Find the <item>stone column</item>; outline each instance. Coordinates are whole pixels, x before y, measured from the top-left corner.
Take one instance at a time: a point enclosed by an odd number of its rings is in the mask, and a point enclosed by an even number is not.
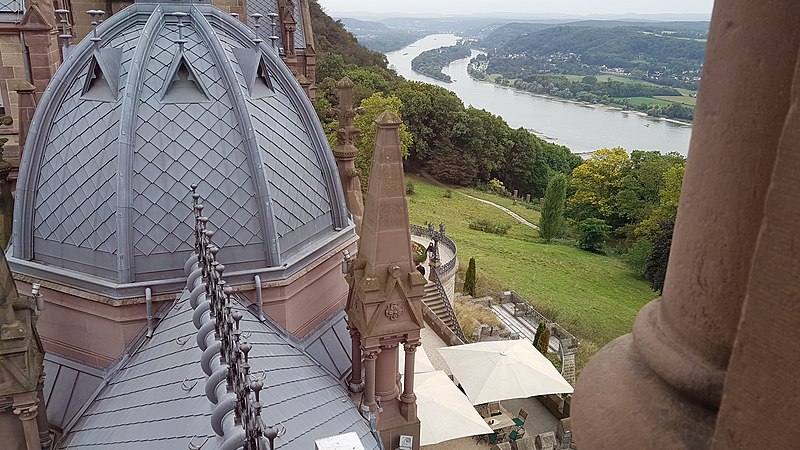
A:
[[[53,440],[49,429],[49,425],[47,417],[46,405],[44,400],[43,387],[45,375],[43,371],[37,390],[38,403],[37,405],[38,409],[36,418],[37,422],[39,440],[41,448],[50,448]]]
[[[361,340],[361,336],[357,329],[352,326],[348,326],[351,338],[351,352],[352,370],[348,387],[351,392],[362,392],[364,388],[363,380],[361,378],[361,361],[362,355],[360,342]]]
[[[380,348],[372,348],[364,350],[365,362],[365,381],[363,399],[364,404],[368,409],[374,413],[377,413],[376,392],[375,384],[376,378],[376,360],[380,352]]]
[[[800,63],[795,72],[790,111],[786,119],[764,211],[761,229],[752,263],[742,314],[727,374],[724,393],[717,420],[713,449],[748,448],[795,448],[800,440],[800,431],[795,425],[796,413],[800,408],[800,379],[797,375],[800,365],[795,345],[800,339],[800,315],[797,308],[797,301],[800,291],[800,249],[797,245],[797,225],[800,221],[800,211],[798,175],[800,168]]]
[[[13,412],[22,422],[23,431],[26,443],[26,450],[41,450],[40,440],[38,427],[36,419],[38,408],[38,401],[35,392],[17,395],[14,399]]]
[[[404,379],[404,387],[403,392],[400,398],[401,402],[401,413],[406,420],[412,420],[417,417],[416,398],[414,391],[415,352],[420,343],[419,341],[413,341],[404,343],[405,356]]]
[[[398,344],[381,345],[381,351],[377,358],[376,369],[376,394],[380,399],[384,407],[383,403],[397,399],[399,395],[399,391],[396,383],[396,379],[398,371]]]
[[[576,387],[572,412],[575,441],[590,448],[702,448],[710,446],[728,365],[748,282],[771,173],[775,164],[779,139],[789,107],[790,89],[800,42],[800,28],[795,25],[800,13],[800,2],[780,0],[768,4],[743,0],[716,0],[705,61],[702,92],[699,99],[663,296],[643,308],[634,322],[633,335],[614,340],[585,367]],[[626,440],[608,439],[625,434]]]

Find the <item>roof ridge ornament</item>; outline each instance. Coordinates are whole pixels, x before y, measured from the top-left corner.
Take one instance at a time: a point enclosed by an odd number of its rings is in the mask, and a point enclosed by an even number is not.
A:
[[[222,276],[226,267],[215,259],[219,248],[212,243],[214,233],[208,226],[208,218],[202,215],[203,208],[197,189],[197,184],[191,184],[192,209],[195,219],[195,247],[197,254],[197,264],[202,271],[207,307],[196,306],[195,315],[205,315],[206,309],[209,314],[205,316],[206,323],[213,322],[213,333],[216,343],[208,347],[204,353],[218,349],[221,365],[213,372],[207,372],[210,381],[215,380],[215,374],[221,370],[226,373],[220,373],[219,383],[224,379],[227,392],[233,395],[227,403],[221,398],[217,399],[212,416],[212,428],[226,440],[221,448],[241,448],[245,450],[261,450],[274,447],[274,440],[287,432],[282,424],[267,426],[261,418],[263,407],[261,396],[266,376],[261,377],[251,373],[248,353],[253,349],[240,327],[244,315],[240,310],[234,310],[232,287],[228,286]],[[234,430],[226,429],[221,423],[227,416],[225,410],[234,412]],[[206,329],[204,325],[198,327],[199,332]],[[204,340],[207,336],[199,336],[197,340]]]
[[[92,9],[87,11],[87,14],[91,16],[92,20],[91,24],[92,26],[92,37],[89,39],[93,42],[96,43],[100,41],[100,39],[97,34],[97,27],[102,21],[101,16],[105,15],[105,11],[101,10],[96,10]]]

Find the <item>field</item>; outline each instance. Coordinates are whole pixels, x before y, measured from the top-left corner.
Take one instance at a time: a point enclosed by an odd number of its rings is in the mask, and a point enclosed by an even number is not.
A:
[[[630,331],[635,315],[644,304],[656,297],[645,281],[639,279],[618,259],[585,252],[571,245],[545,244],[539,240],[537,232],[519,223],[497,208],[463,196],[455,188],[450,199],[444,196],[448,188],[436,186],[415,177],[409,177],[415,185],[415,194],[409,197],[409,211],[411,222],[422,225],[427,221],[446,223],[448,234],[457,245],[461,271],[465,270],[470,257],[475,257],[478,270],[478,284],[483,292],[513,289],[529,300],[545,315],[561,324],[578,337],[581,343],[578,359],[579,370],[594,353],[611,340]],[[468,229],[469,222],[478,219],[484,219],[513,224],[507,235],[496,235]],[[511,204],[512,200],[470,190],[464,190],[471,195],[491,200],[508,207],[530,221],[538,220],[538,212]]]
[[[697,101],[696,97],[684,96],[656,96],[654,98],[682,104],[694,107]]]
[[[631,105],[645,105],[649,106],[654,105],[665,106],[672,103],[666,100],[661,100],[657,98],[643,97],[629,97],[627,98],[617,98],[617,100],[623,100],[627,99]]]

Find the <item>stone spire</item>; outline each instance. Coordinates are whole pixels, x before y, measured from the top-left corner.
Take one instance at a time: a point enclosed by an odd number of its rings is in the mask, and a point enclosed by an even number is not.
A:
[[[339,92],[339,104],[338,113],[339,127],[336,131],[338,143],[333,150],[344,192],[347,208],[353,216],[356,227],[356,232],[360,234],[364,207],[361,184],[355,166],[355,159],[359,150],[354,146],[354,141],[358,134],[358,130],[352,125],[356,112],[353,106],[353,83],[349,78],[343,77],[337,85]]]
[[[4,448],[24,448],[28,450],[39,450],[43,442],[49,441],[49,434],[45,428],[40,436],[40,424],[46,425],[46,420],[36,420],[39,414],[45,414],[42,398],[43,368],[44,351],[35,327],[38,313],[35,298],[19,295],[4,254],[0,251],[0,429],[8,431],[3,433]]]
[[[376,417],[377,423],[385,448],[398,448],[400,435],[414,435],[414,449],[419,449],[419,421],[416,414],[416,397],[414,393],[414,352],[420,344],[420,329],[424,326],[421,306],[425,280],[413,264],[399,135],[400,120],[388,110],[377,119],[377,132],[366,205],[360,237],[358,258],[354,261],[348,260],[347,280],[351,287],[347,308],[352,337],[354,342],[352,387],[360,381],[362,351],[365,359],[365,373],[363,402]],[[398,384],[398,347],[401,343],[405,348],[405,374],[402,396]]]

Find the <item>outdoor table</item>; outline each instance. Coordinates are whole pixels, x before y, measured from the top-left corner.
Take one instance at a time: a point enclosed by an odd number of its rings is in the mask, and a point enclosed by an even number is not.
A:
[[[506,414],[501,414],[491,417],[485,418],[486,423],[491,427],[493,431],[497,431],[505,428],[512,427],[516,425],[512,418]]]

